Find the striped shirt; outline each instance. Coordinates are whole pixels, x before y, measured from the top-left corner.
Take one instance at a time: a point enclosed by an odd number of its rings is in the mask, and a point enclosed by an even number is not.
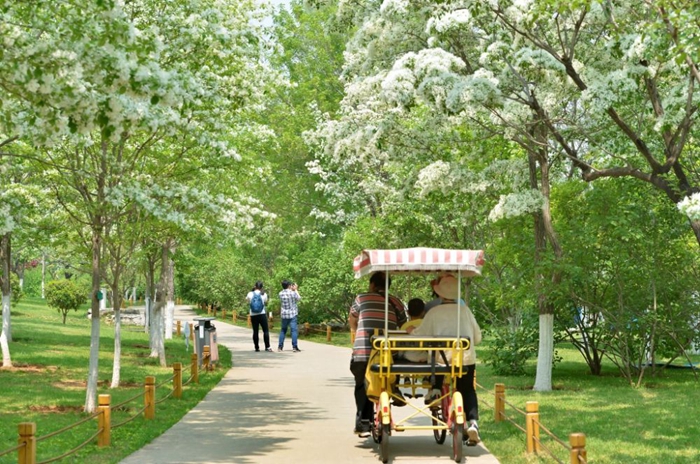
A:
[[[280,317],[284,319],[291,319],[298,315],[298,308],[297,303],[301,298],[298,292],[288,288],[283,290],[279,293],[280,303]]]
[[[353,347],[352,358],[353,361],[368,361],[371,351],[371,338],[374,333],[375,328],[384,330],[385,316],[385,299],[383,295],[379,293],[362,293],[357,296],[350,310],[350,315],[358,318],[358,323]],[[388,330],[395,330],[406,322],[407,319],[404,304],[396,297],[390,295],[389,299],[388,324]]]

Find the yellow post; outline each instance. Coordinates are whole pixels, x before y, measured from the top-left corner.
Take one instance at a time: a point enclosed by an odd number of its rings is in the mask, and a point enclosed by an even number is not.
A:
[[[100,431],[98,435],[98,447],[106,447],[111,445],[111,409],[110,405],[111,399],[111,395],[107,394],[100,394],[98,397],[98,409],[101,413],[98,417],[98,428]]]
[[[211,315],[212,311],[212,305],[207,305],[207,314],[210,315]]]
[[[237,320],[237,311],[233,310],[235,311],[232,311],[232,321],[234,324]]]
[[[174,374],[173,379],[173,396],[179,400],[182,396],[182,364],[179,362],[174,362],[173,365],[173,370]]]
[[[528,454],[539,453],[540,449],[539,436],[540,438],[539,429],[539,421],[538,402],[534,401],[526,402],[526,429],[527,451]]]
[[[352,330],[351,328],[350,337],[351,344],[354,344],[356,333],[355,335],[355,330]]]
[[[226,319],[226,309],[222,309],[222,319]]]
[[[327,341],[330,342],[331,340],[331,327],[329,326],[327,326]]]
[[[505,384],[497,383],[495,386],[495,395],[494,416],[495,422],[499,422],[505,419]]]
[[[20,423],[18,429],[19,433],[18,444],[25,445],[18,449],[18,464],[36,464],[36,423],[24,422],[26,423]]]
[[[194,323],[192,323],[190,322],[190,340],[193,344],[194,342]]]
[[[191,358],[191,367],[192,379],[195,383],[199,384],[198,365],[198,358],[196,353],[192,353]]]
[[[252,327],[251,317],[252,316],[248,315],[247,320],[247,327]]]
[[[304,333],[305,335],[309,335],[310,329],[310,324],[309,322],[305,322],[304,325]]]
[[[181,335],[181,321],[179,320],[177,320],[177,329],[176,333],[178,337]]]
[[[155,418],[155,376],[147,376],[145,382],[145,387],[144,404],[145,408],[144,413],[144,418],[148,420]]]
[[[210,346],[206,344],[203,348],[203,352],[202,356],[203,362],[203,368],[206,372],[210,370]]]
[[[569,435],[569,440],[571,448],[570,457],[570,464],[580,464],[583,462],[587,462],[587,453],[585,447],[585,434],[581,433],[573,433]],[[579,458],[583,458],[582,462]]]

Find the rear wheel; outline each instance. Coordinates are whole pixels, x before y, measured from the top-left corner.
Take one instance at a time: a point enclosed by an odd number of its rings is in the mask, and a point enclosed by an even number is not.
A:
[[[442,426],[444,422],[443,417],[442,411],[439,409],[432,409],[432,424],[435,428],[433,429],[435,441],[439,444],[444,444],[446,437],[446,429],[439,429],[436,427]]]
[[[389,459],[389,448],[388,450],[389,442],[390,428],[390,424],[380,424],[381,429],[380,442],[380,451],[381,459],[383,463],[387,463]]]
[[[453,458],[455,462],[460,463],[463,458],[463,446],[464,428],[464,424],[458,424],[454,423],[453,444]]]

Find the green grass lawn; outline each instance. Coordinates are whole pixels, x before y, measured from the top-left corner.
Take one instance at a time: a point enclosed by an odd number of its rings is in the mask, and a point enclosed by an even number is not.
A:
[[[584,433],[589,462],[600,464],[636,463],[653,464],[700,463],[700,383],[691,369],[666,369],[653,378],[648,370],[640,389],[631,387],[611,363],[605,363],[602,376],[591,375],[580,354],[568,344],[557,346],[557,352],[564,359],[553,370],[553,392],[534,392],[535,360],[530,362],[528,376],[496,376],[490,367],[482,363],[486,353],[492,349],[486,336],[485,342],[476,349],[480,359],[477,369],[477,382],[487,390],[478,389],[480,401],[480,431],[485,444],[502,464],[548,463],[555,462],[543,448],[540,457],[527,455],[524,433],[507,421],[495,424],[493,409],[486,405],[494,405],[493,389],[496,383],[506,384],[506,401],[524,412],[527,401],[537,401],[539,405],[540,422],[555,435],[567,444],[570,433]],[[541,441],[562,462],[569,463],[568,451],[541,431]],[[525,426],[524,416],[510,406],[506,406],[506,414],[521,427]],[[333,333],[331,344],[350,347],[349,335]],[[313,333],[308,336],[300,336],[302,340],[326,343],[326,333]],[[279,321],[276,321],[272,333],[279,330]],[[246,326],[245,320],[239,320],[236,325]],[[695,356],[693,362],[700,362],[700,357]],[[230,312],[226,322],[231,323]]]
[[[25,298],[19,305],[13,306],[12,317],[13,341],[10,345],[13,368],[0,370],[0,451],[14,447],[17,443],[18,424],[22,422],[36,422],[38,438],[80,421],[87,416],[82,410],[84,406],[90,343],[90,321],[86,316],[87,309],[71,312],[64,326],[59,313],[46,307],[40,299]],[[219,347],[220,365],[214,372],[200,373],[200,383],[184,386],[182,399],[169,398],[156,405],[156,420],[147,421],[138,412],[144,406],[142,396],[112,411],[112,423],[117,424],[133,417],[127,424],[112,430],[111,447],[99,449],[93,444],[88,445],[73,455],[57,462],[115,463],[151,441],[177,422],[217,384],[231,365],[231,354],[225,347]],[[112,376],[114,341],[113,327],[103,322],[101,329],[98,385],[98,394],[110,394],[113,406],[142,393],[146,376],[155,376],[157,385],[172,377],[172,362],[183,362],[183,368],[189,367],[191,351],[187,353],[182,339],[165,340],[168,368],[161,368],[157,359],[149,358],[148,337],[141,327],[122,326],[121,387],[110,389]],[[37,445],[38,461],[54,458],[76,447],[97,431],[96,420],[91,420],[66,432],[41,441]],[[156,389],[156,401],[164,398],[172,389],[172,382],[167,382]],[[0,463],[17,463],[17,452],[0,457]],[[188,369],[183,375],[183,382],[191,376]]]
[[[492,405],[494,383],[506,384],[506,401],[523,411],[527,401],[538,401],[541,423],[567,443],[569,433],[580,432],[586,435],[589,462],[598,463],[700,463],[700,386],[692,370],[668,369],[653,377],[647,375],[641,388],[631,388],[611,364],[605,364],[603,376],[591,376],[578,353],[564,344],[557,349],[563,360],[553,371],[553,392],[533,392],[534,360],[526,377],[495,376],[490,367],[479,362],[476,379],[487,391],[479,390],[481,405],[480,429],[484,443],[503,464],[554,462],[543,450],[542,457],[526,456],[524,434],[509,422],[494,423]],[[17,444],[17,427],[20,422],[36,422],[39,437],[82,420],[88,361],[90,324],[84,310],[69,314],[65,327],[58,313],[48,309],[38,300],[27,299],[12,312],[14,342],[11,346],[14,369],[0,371],[0,452]],[[231,364],[230,352],[220,346],[221,368],[202,376],[200,385],[187,385],[182,400],[168,399],[156,406],[156,421],[146,421],[141,416],[113,431],[111,447],[101,450],[90,444],[76,454],[58,462],[114,463],[152,440],[173,425],[216,384]],[[157,360],[148,357],[148,339],[141,329],[125,326],[123,330],[122,387],[113,390],[108,388],[112,371],[113,328],[103,323],[101,334],[99,392],[112,394],[112,404],[117,404],[142,392],[145,376],[154,375],[158,384],[172,376],[172,368],[159,368]],[[38,460],[44,460],[58,456],[75,447],[96,431],[95,421],[89,421],[75,429],[40,442],[38,446]],[[189,357],[181,338],[165,341],[169,367],[175,360],[189,366]],[[142,406],[141,398],[113,412],[113,424],[135,415]],[[569,462],[567,450],[542,433],[542,442],[563,462]],[[349,347],[349,334],[333,332],[331,344]],[[505,413],[523,427],[525,418],[508,405]],[[326,343],[326,333],[313,333],[302,340]],[[491,347],[487,339],[477,350],[482,360]],[[16,463],[16,452],[0,457],[0,463]],[[168,382],[156,391],[159,399],[171,391]],[[280,329],[277,319],[271,333]],[[239,320],[237,325],[246,326],[245,320]],[[231,323],[230,311],[225,322]]]

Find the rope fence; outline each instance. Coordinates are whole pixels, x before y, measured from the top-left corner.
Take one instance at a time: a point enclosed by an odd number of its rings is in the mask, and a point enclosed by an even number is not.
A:
[[[543,451],[554,460],[560,464],[564,464],[563,460],[556,456],[554,451],[540,439],[540,432],[551,438],[552,442],[562,447],[569,455],[569,464],[587,464],[587,452],[585,448],[585,435],[581,433],[573,433],[569,435],[569,445],[558,437],[540,422],[538,401],[528,401],[524,411],[506,400],[505,391],[505,385],[499,383],[494,386],[493,395],[495,400],[493,406],[483,400],[479,401],[493,410],[495,422],[507,421],[526,435],[526,446],[528,454],[539,454]],[[514,418],[506,413],[506,405],[525,420],[525,426],[520,425]],[[491,394],[493,393],[475,381],[475,387]]]
[[[197,354],[192,353],[190,365],[183,368],[182,363],[177,362],[173,364],[173,375],[156,384],[154,376],[146,376],[143,391],[115,405],[111,405],[111,394],[99,394],[98,410],[74,423],[60,429],[39,437],[36,436],[36,424],[32,422],[21,422],[18,427],[19,441],[18,445],[8,449],[0,450],[0,457],[17,452],[18,464],[46,464],[63,459],[74,454],[96,440],[98,447],[106,447],[111,445],[111,431],[128,423],[139,417],[149,421],[155,419],[155,406],[173,397],[179,399],[182,395],[182,387],[190,383],[199,384],[199,360]],[[39,461],[37,459],[37,444],[43,441],[64,433],[93,419],[97,419],[97,430],[89,435],[82,443],[58,456]],[[112,412],[123,410],[126,405],[143,397],[143,406],[132,415],[119,422],[112,423]],[[205,371],[212,371],[210,346],[204,346],[201,360]],[[168,383],[172,384],[172,389],[160,399],[156,399],[156,391]],[[182,382],[182,371],[189,371],[191,375],[186,382]]]

